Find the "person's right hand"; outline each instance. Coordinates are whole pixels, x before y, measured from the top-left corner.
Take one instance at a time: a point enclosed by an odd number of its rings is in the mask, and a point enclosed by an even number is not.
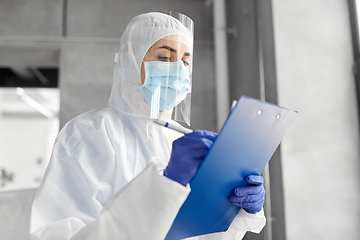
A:
[[[174,141],[173,144],[170,160],[168,165],[164,171],[164,175],[169,178],[185,186],[189,183],[197,171],[198,168],[207,154],[217,136],[217,134],[213,132],[202,130],[197,130],[191,133],[186,134],[182,137]]]

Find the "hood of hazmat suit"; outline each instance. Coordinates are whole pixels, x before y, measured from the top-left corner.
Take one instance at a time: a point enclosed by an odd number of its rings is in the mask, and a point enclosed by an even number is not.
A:
[[[116,55],[116,64],[114,72],[112,92],[109,101],[109,105],[120,111],[133,116],[142,117],[150,117],[156,115],[154,118],[160,118],[168,121],[172,115],[175,120],[185,122],[190,125],[191,96],[190,92],[186,95],[185,99],[172,109],[167,109],[163,110],[149,105],[144,98],[143,94],[139,90],[142,84],[140,79],[142,65],[144,57],[150,47],[160,39],[166,38],[187,46],[189,54],[192,59],[193,45],[193,23],[191,19],[181,14],[173,14],[180,15],[182,22],[168,15],[159,13],[151,13],[138,16],[131,20],[121,38],[120,49],[118,55]],[[189,69],[189,78],[191,86],[192,61],[189,61],[189,66],[185,67]]]
[[[141,70],[143,59],[149,48],[160,39],[169,36],[178,36],[191,47],[190,51],[192,55],[192,32],[179,21],[169,15],[153,12],[140,15],[131,20],[121,38],[120,48],[114,70],[111,95],[106,106],[85,113],[69,121],[58,134],[49,165],[34,200],[31,219],[31,239],[140,239],[160,240],[164,238],[182,204],[186,199],[190,189],[162,175],[160,170],[165,168],[169,160],[173,141],[182,136],[182,134],[155,124],[150,117],[152,109],[139,89],[142,85],[141,78]],[[155,109],[161,119],[177,124],[171,120],[172,110]],[[188,118],[186,104],[182,108],[182,120]]]

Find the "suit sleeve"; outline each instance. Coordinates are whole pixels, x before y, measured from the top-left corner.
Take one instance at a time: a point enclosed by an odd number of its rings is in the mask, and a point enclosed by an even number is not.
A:
[[[32,239],[50,239],[54,240],[61,239],[81,240],[86,239],[92,240],[99,239],[148,239],[159,240],[164,239],[181,206],[186,199],[190,191],[189,187],[185,187],[158,174],[155,163],[150,163],[147,168],[117,193],[107,201],[103,208],[99,218],[88,224],[75,216],[63,219],[45,226],[33,232]]]
[[[141,239],[160,240],[164,239],[181,206],[186,199],[190,191],[190,187],[185,187],[159,174],[155,163],[151,162],[138,176],[133,179],[117,192],[114,192],[114,180],[116,176],[114,169],[116,168],[115,154],[110,142],[106,140],[106,132],[92,127],[84,132],[75,126],[67,126],[59,135],[55,144],[51,161],[48,167],[42,183],[35,197],[32,210],[30,235],[32,239],[50,240],[109,239],[119,239],[134,240]]]

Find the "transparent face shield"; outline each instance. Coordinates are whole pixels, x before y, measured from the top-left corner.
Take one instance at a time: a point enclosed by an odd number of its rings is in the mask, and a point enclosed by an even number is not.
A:
[[[151,45],[143,59],[141,75],[142,79],[142,85],[140,89],[151,108],[150,114],[150,118],[157,119],[167,120],[171,118],[176,121],[184,122],[190,126],[192,79],[193,53],[193,21],[188,17],[180,13],[166,12],[166,16],[159,19],[158,27],[154,27],[154,31],[160,31],[156,33],[158,36]]]

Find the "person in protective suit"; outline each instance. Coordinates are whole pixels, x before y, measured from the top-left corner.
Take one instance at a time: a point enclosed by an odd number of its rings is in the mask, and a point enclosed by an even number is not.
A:
[[[193,32],[182,22],[167,14],[151,12],[137,16],[131,20],[123,34],[114,71],[111,95],[107,105],[87,112],[69,121],[58,134],[49,165],[34,200],[32,210],[30,234],[31,239],[71,240],[86,239],[163,240],[190,191],[189,183],[216,138],[216,134],[208,131],[196,131],[185,135],[155,124],[152,118],[159,118],[177,124],[172,119],[173,111],[182,112],[182,119],[188,119],[189,96],[191,91],[192,54]],[[265,194],[261,176],[250,175],[246,180],[253,186],[236,188],[229,200],[241,208],[227,232],[194,237],[190,239],[241,239],[247,231],[260,232],[266,223],[262,208]]]

